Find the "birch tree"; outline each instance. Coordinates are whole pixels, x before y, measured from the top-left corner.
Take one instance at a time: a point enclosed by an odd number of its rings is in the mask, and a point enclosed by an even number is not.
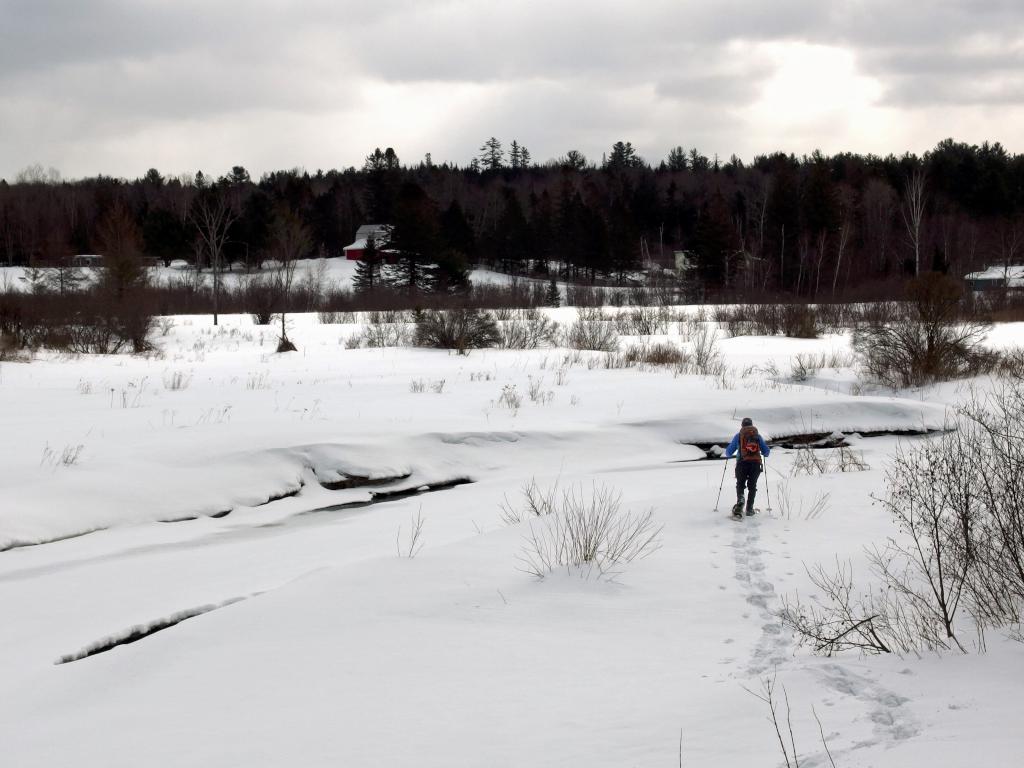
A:
[[[925,206],[926,178],[923,168],[916,168],[907,180],[904,190],[903,201],[901,212],[907,232],[908,239],[914,251],[914,276],[920,275],[921,232]]]

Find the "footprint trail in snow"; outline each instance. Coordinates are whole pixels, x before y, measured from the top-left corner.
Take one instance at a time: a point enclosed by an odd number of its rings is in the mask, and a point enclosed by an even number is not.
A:
[[[732,543],[736,578],[745,594],[745,601],[761,622],[760,635],[744,672],[751,676],[760,675],[773,669],[786,661],[790,644],[790,634],[784,631],[779,619],[772,613],[776,594],[775,586],[767,577],[765,564],[762,556],[765,552],[761,540],[761,521],[755,516],[737,523]]]
[[[764,555],[771,554],[764,546],[762,538],[762,522],[755,516],[736,523],[732,542],[736,580],[740,586],[749,609],[743,618],[755,617],[761,624],[759,637],[742,671],[743,675],[753,678],[771,675],[789,659],[792,637],[774,613],[777,597],[775,586],[767,575]],[[867,676],[852,671],[836,661],[821,665],[817,672],[824,689],[855,700],[864,707],[866,720],[870,722],[871,734],[868,738],[859,738],[847,747],[836,749],[836,755],[881,745],[891,746],[917,735],[921,729],[905,706],[908,700]],[[836,703],[825,698],[824,704],[830,706]]]

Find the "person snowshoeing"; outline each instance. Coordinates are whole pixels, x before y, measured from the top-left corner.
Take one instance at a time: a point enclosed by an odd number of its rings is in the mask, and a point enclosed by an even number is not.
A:
[[[744,486],[747,490],[746,501],[746,515],[753,515],[757,482],[763,468],[762,459],[770,454],[770,449],[753,424],[750,417],[742,419],[740,430],[733,438],[726,449],[725,454],[726,460],[738,452],[735,469],[737,501],[732,510],[734,517],[742,517],[744,502]]]

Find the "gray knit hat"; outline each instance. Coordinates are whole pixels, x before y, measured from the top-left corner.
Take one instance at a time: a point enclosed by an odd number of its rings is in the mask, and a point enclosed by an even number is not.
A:
[[[753,422],[751,418],[750,417],[746,417],[742,419],[741,426],[745,427],[752,426],[753,426]]]

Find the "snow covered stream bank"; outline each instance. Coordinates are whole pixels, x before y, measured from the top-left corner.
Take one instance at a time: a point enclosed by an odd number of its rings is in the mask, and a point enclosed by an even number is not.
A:
[[[344,349],[353,329],[299,316],[292,334],[301,352],[274,356],[272,332],[235,317],[215,331],[205,320],[181,318],[161,343],[162,358],[46,359],[0,366],[1,474],[0,545],[94,534],[0,552],[0,609],[8,619],[0,636],[0,739],[11,766],[129,766],[145,755],[164,766],[527,766],[658,766],[678,764],[680,731],[684,765],[771,766],[780,760],[764,706],[745,691],[773,673],[789,694],[802,765],[827,765],[812,708],[820,717],[838,765],[973,766],[978,755],[1011,765],[1023,746],[1006,719],[1024,690],[1022,645],[990,636],[988,654],[934,658],[817,658],[798,651],[776,617],[780,596],[809,587],[804,565],[846,557],[863,566],[863,547],[893,534],[891,522],[873,500],[899,436],[850,440],[864,471],[793,475],[797,450],[773,450],[758,504],[763,514],[737,524],[725,518],[731,477],[714,512],[724,466],[694,447],[730,437],[741,416],[752,416],[766,436],[941,429],[960,384],[895,397],[846,395],[847,371],[826,371],[804,386],[738,372],[802,352],[842,348],[846,340],[724,339],[719,343],[731,377],[674,376],[668,371],[604,368],[566,350],[474,351],[468,358],[414,349]],[[534,477],[541,488],[605,485],[621,492],[624,508],[654,511],[661,547],[609,580],[581,571],[559,572],[539,581],[521,570],[520,556],[532,522],[509,525],[499,505],[521,503],[520,488]],[[370,494],[458,480],[474,481],[434,493],[374,499]],[[422,549],[415,558],[402,557],[416,520],[422,521]],[[517,408],[501,401],[509,386],[521,397]],[[825,493],[828,503],[813,517],[805,513]],[[61,462],[65,447],[79,447],[73,461]]]

